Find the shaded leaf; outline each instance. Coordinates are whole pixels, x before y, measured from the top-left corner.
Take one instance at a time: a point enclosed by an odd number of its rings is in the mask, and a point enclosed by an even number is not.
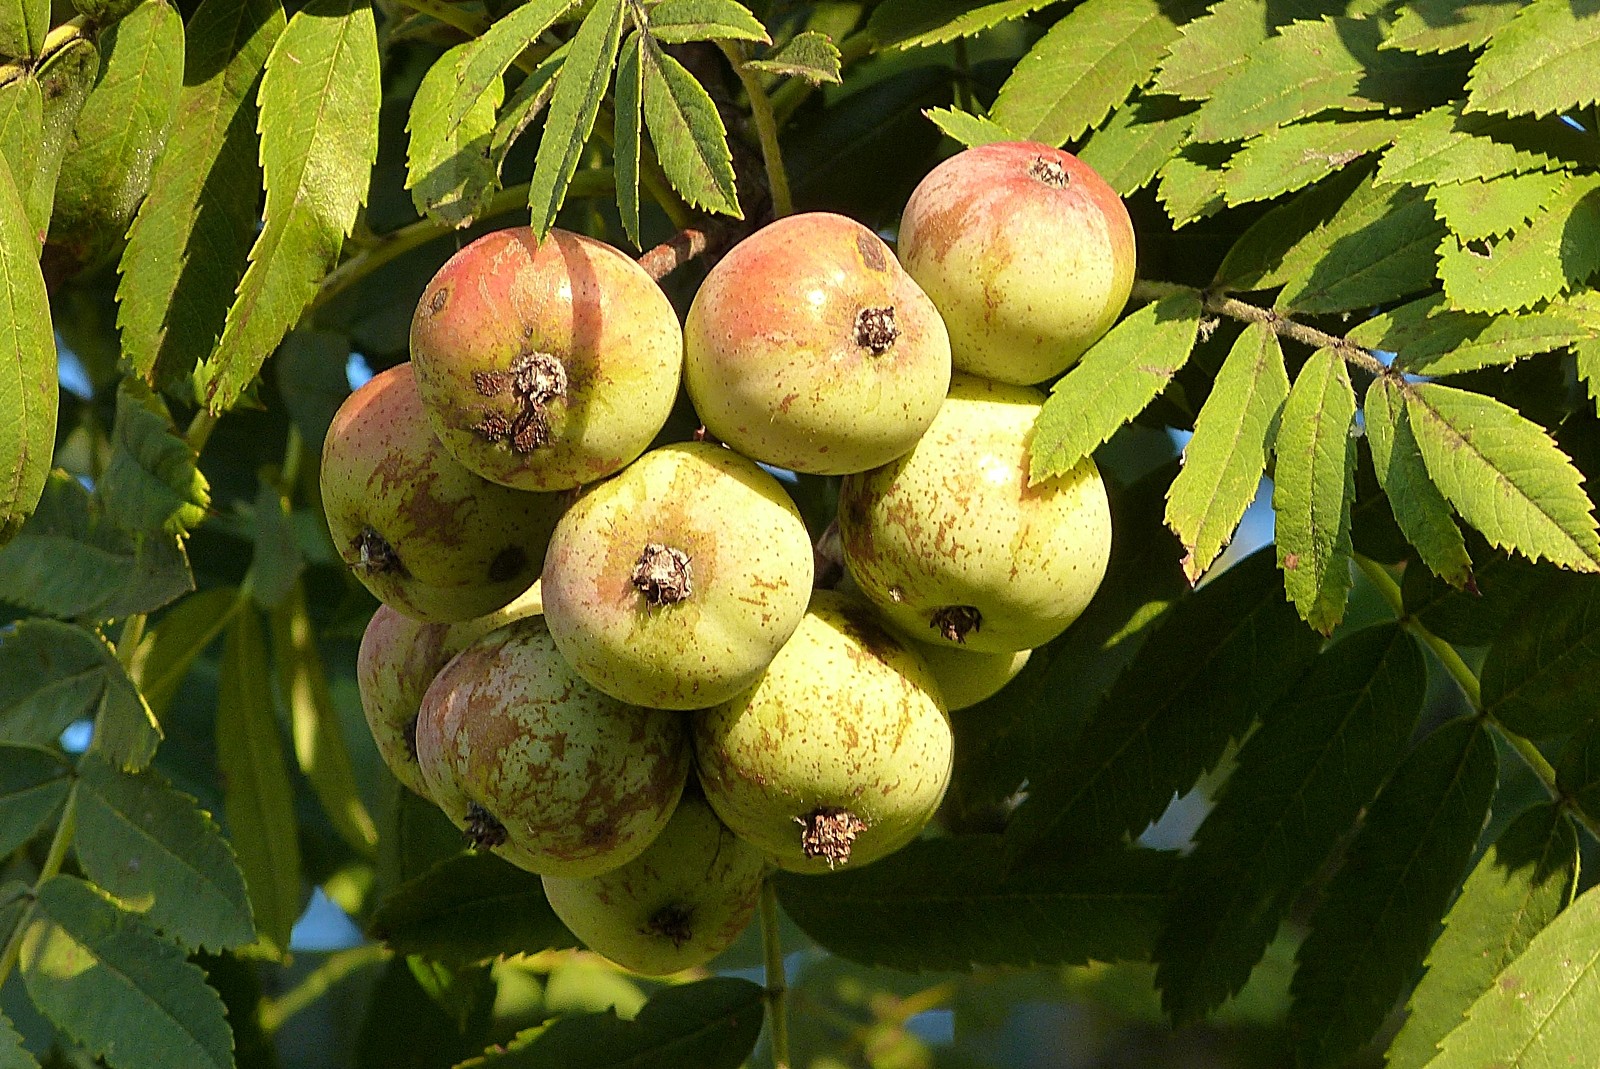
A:
[[[212,587],[186,597],[170,608],[155,626],[153,639],[149,640],[149,650],[139,665],[139,684],[155,717],[161,719],[194,661],[223,631],[239,607],[237,589],[230,587]]]
[[[1036,483],[1068,472],[1126,422],[1138,415],[1162,390],[1188,358],[1197,336],[1202,310],[1198,292],[1183,288],[1128,315],[1084,354],[1077,364],[1054,384],[1038,418],[1031,447],[1029,482]]]
[[[1460,1024],[1474,1001],[1493,986],[1495,977],[1519,956],[1535,936],[1549,924],[1573,897],[1578,873],[1578,838],[1572,823],[1555,805],[1543,804],[1524,811],[1482,856],[1444,920],[1444,930],[1428,953],[1426,973],[1409,999],[1407,1020],[1386,1052],[1388,1069],[1421,1069],[1437,1055],[1439,1042]]]
[[[1297,955],[1289,1022],[1301,1063],[1312,1067],[1336,1064],[1367,1042],[1415,975],[1482,830],[1498,775],[1494,744],[1482,724],[1456,719],[1435,730],[1408,756],[1373,803],[1341,869],[1332,878],[1325,897],[1310,919],[1310,930]]]
[[[1079,157],[1105,179],[1119,195],[1126,197],[1148,184],[1187,139],[1194,110],[1193,105],[1168,97],[1145,97],[1116,109],[1107,123],[1092,134],[1078,153]]]
[[[1580,812],[1592,819],[1600,818],[1600,718],[1593,718],[1565,745],[1556,764],[1558,787],[1572,802]]]
[[[181,537],[203,520],[210,503],[209,485],[198,469],[198,455],[175,430],[164,402],[138,379],[127,379],[119,385],[110,459],[96,487],[110,517],[122,528],[129,531],[160,530]]]
[[[1271,199],[1309,184],[1392,142],[1400,123],[1387,118],[1345,120],[1309,121],[1292,124],[1250,139],[1229,161],[1222,189],[1229,205]]]
[[[770,40],[764,26],[745,6],[733,0],[663,0],[649,10],[649,32],[661,43],[674,44],[704,40],[741,40],[765,43]]]
[[[1474,583],[1476,591],[1454,589],[1426,569],[1407,569],[1402,578],[1402,595],[1406,610],[1438,637],[1459,645],[1488,645],[1503,627],[1550,576],[1549,570],[1508,552],[1491,548],[1481,534],[1469,528],[1464,532],[1467,549],[1474,562]]]
[[[1276,443],[1273,504],[1276,514],[1277,559],[1283,571],[1285,589],[1303,619],[1322,634],[1330,634],[1344,614],[1346,602],[1353,585],[1350,510],[1354,495],[1355,442],[1351,435],[1356,403],[1344,359],[1332,349],[1318,349],[1302,368],[1283,407]]]
[[[0,855],[8,855],[28,841],[57,816],[71,784],[71,768],[57,752],[39,746],[0,745]],[[5,656],[0,646],[0,659]]]
[[[1481,671],[1482,695],[1484,709],[1512,731],[1529,738],[1544,739],[1574,731],[1595,717],[1594,680],[1600,677],[1600,577],[1566,575],[1543,589],[1537,603],[1529,606],[1501,632],[1487,654]]]
[[[795,36],[765,57],[746,61],[743,65],[750,69],[776,75],[800,78],[814,85],[837,84],[841,81],[841,55],[837,47],[827,35],[817,31],[806,31]]]
[[[529,44],[537,39],[563,14],[575,4],[577,0],[529,0],[496,21],[474,41],[467,43],[456,86],[442,120],[442,129],[446,137],[453,138],[456,130],[479,105],[481,98],[499,83],[505,72]]]
[[[81,763],[74,848],[86,876],[152,925],[193,948],[226,949],[248,943],[255,935],[244,879],[231,849],[208,814],[199,809],[194,799],[173,789],[153,773],[128,774],[92,758]]]
[[[1465,240],[1447,235],[1440,246],[1439,274],[1451,304],[1462,309],[1493,312],[1524,308],[1553,297],[1591,277],[1600,267],[1600,174],[1566,178],[1528,225],[1494,240]]]
[[[1586,312],[1558,307],[1520,315],[1492,315],[1451,309],[1445,296],[1435,293],[1371,317],[1347,334],[1348,339],[1366,347],[1395,353],[1394,367],[1419,375],[1445,375],[1512,363],[1523,357],[1562,348],[1588,336],[1594,329]]]
[[[412,99],[407,125],[410,134],[406,182],[417,210],[453,227],[467,226],[483,208],[498,185],[498,174],[489,153],[504,89],[502,79],[495,76],[452,125],[449,108],[461,86],[467,68],[481,47],[476,40],[450,48],[427,70]]]
[[[1365,425],[1378,479],[1398,525],[1427,567],[1455,587],[1465,588],[1472,585],[1472,561],[1448,503],[1430,478],[1407,416],[1402,388],[1388,378],[1379,378],[1369,387],[1364,403]]]
[[[18,966],[31,999],[50,1020],[89,1051],[121,1069],[169,1069],[173,1065],[232,1069],[232,1040],[219,995],[205,983],[204,972],[186,960],[181,948],[160,938],[131,915],[117,909],[81,880],[58,874],[43,885],[24,929]]]
[[[967,147],[984,144],[1016,140],[1016,136],[991,118],[971,113],[955,108],[933,108],[924,113],[943,133]]]
[[[1481,180],[1534,170],[1556,170],[1566,163],[1593,164],[1600,161],[1600,148],[1589,135],[1562,124],[1490,115],[1463,113],[1459,105],[1437,107],[1407,122],[1386,154],[1378,174],[1380,182],[1428,185]]]
[[[1157,195],[1176,228],[1223,210],[1226,206],[1222,188],[1226,175],[1224,168],[1233,151],[1227,146],[1186,144],[1159,169]]]
[[[39,55],[51,23],[51,5],[49,0],[5,0],[0,6],[0,55],[18,59],[34,58]]]
[[[885,0],[874,8],[866,29],[878,48],[907,48],[939,44],[970,36],[1048,5],[1052,0],[996,0],[990,3],[979,0]]]
[[[1537,216],[1564,186],[1567,177],[1561,172],[1533,172],[1502,175],[1493,178],[1443,184],[1431,187],[1427,194],[1438,216],[1452,233],[1463,241],[1498,236],[1517,230]]]
[[[548,104],[555,87],[555,79],[565,62],[571,43],[563,43],[553,51],[521,81],[497,120],[491,142],[490,153],[497,175],[503,171],[506,159],[512,147]]]
[[[1284,266],[1286,259],[1294,271],[1326,247],[1320,231],[1348,202],[1373,196],[1371,185],[1362,185],[1369,172],[1359,164],[1344,168],[1289,200],[1268,210],[1234,242],[1217,271],[1213,285],[1230,290],[1266,289],[1281,284],[1289,275]]]
[[[0,1069],[38,1069],[38,1061],[24,1048],[22,1038],[16,1031],[4,1014],[0,1014]]]
[[[327,430],[337,409],[351,391],[346,370],[351,350],[350,342],[344,335],[306,330],[296,330],[289,335],[279,349],[275,359],[278,390],[282,395],[290,417],[303,440],[305,449],[313,456],[320,456]]]
[[[22,197],[38,243],[42,243],[49,226],[60,168],[74,125],[95,82],[99,67],[99,53],[89,39],[77,36],[45,58],[37,70],[41,96],[41,120],[39,137],[26,152],[27,168],[13,162],[13,174]]]
[[[1433,383],[1409,385],[1405,408],[1432,480],[1464,519],[1482,532],[1493,546],[1511,548],[1534,560],[1546,558],[1562,566],[1584,571],[1600,571],[1600,550],[1591,503],[1580,487],[1581,476],[1542,428],[1494,398]]]
[[[691,205],[741,218],[726,129],[708,93],[678,61],[663,51],[657,44],[647,39],[640,44],[639,61],[643,77],[643,113],[658,160],[672,185]]]
[[[56,353],[45,281],[39,267],[37,241],[9,167],[0,157],[0,297],[5,312],[0,317],[0,409],[9,415],[0,422],[0,546],[13,538],[38,505],[49,472],[55,440],[58,410]]]
[[[570,49],[550,102],[545,135],[541,140],[529,191],[533,230],[541,240],[555,220],[596,120],[619,51],[621,32],[628,6],[626,0],[599,0],[584,18],[570,44]],[[648,122],[649,95],[647,91],[646,105]]]
[[[1502,26],[1516,15],[1524,0],[1411,0],[1400,9],[1382,47],[1422,53],[1432,53],[1481,46]]]
[[[1280,311],[1335,312],[1389,302],[1434,285],[1436,250],[1443,231],[1421,189],[1401,187],[1365,195],[1364,189],[1351,197],[1335,216],[1285,259],[1281,269],[1285,285],[1273,306]]]
[[[1474,111],[1542,115],[1595,103],[1600,96],[1594,89],[1591,74],[1600,57],[1600,6],[1592,0],[1533,0],[1490,36],[1487,47],[1474,65],[1467,86],[1467,107]]]

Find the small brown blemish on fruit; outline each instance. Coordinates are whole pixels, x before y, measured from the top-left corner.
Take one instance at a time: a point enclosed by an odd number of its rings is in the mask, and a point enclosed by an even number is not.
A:
[[[519,354],[508,371],[474,372],[473,385],[482,396],[500,399],[508,394],[519,410],[510,418],[501,413],[489,412],[471,429],[490,442],[506,442],[515,453],[528,454],[550,441],[550,426],[545,407],[550,401],[566,396],[568,387],[566,368],[556,356],[538,351]]]
[[[630,574],[630,582],[643,594],[648,606],[656,608],[675,604],[688,598],[692,592],[692,568],[690,556],[681,550],[654,542],[645,544]]]
[[[981,629],[981,613],[976,607],[964,605],[942,607],[934,612],[930,620],[930,626],[938,631],[946,640],[963,644],[967,635]]]
[[[467,837],[479,849],[491,849],[502,845],[509,839],[506,827],[485,808],[475,801],[469,805],[465,820]]]
[[[492,582],[502,582],[512,579],[521,574],[527,563],[527,554],[521,546],[509,546],[496,555],[489,565],[488,576]]]
[[[831,870],[839,864],[848,863],[853,843],[857,836],[868,827],[866,822],[849,810],[837,807],[824,806],[794,820],[802,826],[801,846],[804,856],[808,858],[823,857]]]
[[[1069,176],[1064,166],[1058,161],[1039,156],[1035,158],[1026,171],[1029,176],[1052,188],[1065,188],[1069,182]]]
[[[450,291],[449,286],[442,286],[433,292],[426,305],[427,314],[431,317],[437,315],[443,310],[449,299]]]
[[[675,948],[682,948],[692,937],[692,910],[688,907],[676,904],[670,904],[662,907],[652,914],[643,930],[643,934],[665,938],[671,941]]]
[[[863,230],[857,234],[856,242],[864,264],[870,269],[880,271],[887,270],[888,262],[883,245],[871,234]]]
[[[891,348],[900,335],[893,306],[863,308],[858,314],[855,321],[854,338],[857,345],[871,350],[874,355],[880,355]]]
[[[370,526],[363,526],[351,542],[351,550],[355,557],[350,567],[359,575],[366,576],[395,574],[404,575],[406,570],[398,554],[382,535]]]

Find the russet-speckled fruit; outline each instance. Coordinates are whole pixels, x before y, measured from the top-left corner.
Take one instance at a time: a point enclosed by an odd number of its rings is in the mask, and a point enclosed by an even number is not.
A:
[[[346,399],[333,418],[324,443],[321,470],[323,505],[332,539],[346,565],[378,599],[414,619],[432,622],[464,621],[493,612],[526,591],[538,577],[549,537],[568,495],[529,493],[494,484],[462,467],[442,448],[423,411],[409,364],[401,364],[375,376]]]
[[[695,709],[721,702],[752,684],[794,630],[805,611],[813,579],[813,553],[804,522],[779,482],[745,457],[710,443],[679,443],[651,451],[616,476],[587,490],[562,518],[551,540],[543,576],[545,613],[558,647],[580,675],[604,692],[627,702],[663,709]]]
[[[730,946],[747,926],[757,905],[766,862],[760,850],[729,832],[697,790],[686,790],[668,825],[643,854],[615,871],[588,878],[542,877],[544,890],[552,910],[587,947],[631,971],[649,975],[664,975],[703,965]]]
[[[1130,294],[1136,263],[1134,232],[1128,212],[1114,190],[1097,173],[1068,152],[1035,142],[1004,142],[972,147],[937,165],[914,190],[903,211],[898,242],[898,257],[939,309],[949,330],[955,368],[1016,385],[1040,382],[1065,370],[1116,321]]]
[[[832,591],[818,590],[800,627],[754,686],[731,701],[693,715],[696,763],[705,794],[719,816],[736,834],[760,847],[782,868],[799,872],[825,872],[840,866],[860,867],[901,847],[917,835],[936,810],[948,785],[954,753],[950,722],[929,670],[908,644],[881,627],[869,607]]]
[[[808,213],[779,219],[739,243],[713,268],[697,293],[685,324],[685,385],[709,432],[754,459],[792,470],[821,474],[842,474],[877,466],[907,451],[933,418],[948,387],[951,366],[948,336],[938,311],[878,237],[856,221],[831,213]]]
[[[1066,474],[1030,486],[1028,447],[1044,395],[1028,387],[1002,385],[958,373],[940,414],[910,454],[882,467],[843,479],[838,516],[844,560],[852,580],[897,627],[926,641],[988,652],[1012,652],[1040,646],[1061,632],[1085,610],[1104,576],[1111,543],[1110,511],[1104,485],[1090,457]]]
[[[952,712],[968,708],[996,694],[1022,670],[1030,658],[1032,650],[1012,652],[984,652],[945,645],[918,642],[915,647],[930,669],[948,710]]]
[[[531,617],[500,628],[461,651],[437,676],[424,696],[416,734],[418,758],[427,794],[477,844],[534,873],[586,877],[619,867],[640,854],[665,827],[684,787],[690,761],[686,727],[678,714],[630,706],[597,692],[575,674],[556,650],[542,617]]]
[[[539,244],[528,227],[485,234],[455,254],[432,278],[415,310],[409,339],[423,400],[445,448],[464,465],[495,482],[528,490],[555,491],[593,482],[615,472],[638,456],[662,427],[677,396],[682,363],[682,335],[676,313],[658,285],[634,261],[606,243],[555,229]]]

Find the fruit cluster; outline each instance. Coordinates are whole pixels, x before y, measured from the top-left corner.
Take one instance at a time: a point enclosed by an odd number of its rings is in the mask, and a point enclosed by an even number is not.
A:
[[[916,838],[940,806],[952,769],[951,711],[994,693],[1085,608],[1105,573],[1110,537],[1107,495],[1092,461],[1047,482],[1028,483],[1027,444],[1044,396],[1030,385],[1059,374],[1116,320],[1132,285],[1133,229],[1116,194],[1074,156],[1039,144],[1008,143],[967,150],[932,171],[906,204],[896,251],[854,220],[821,212],[780,219],[737,244],[707,275],[683,323],[653,279],[617,249],[574,233],[501,230],[462,248],[429,283],[412,320],[411,361],[378,375],[347,399],[327,435],[321,478],[330,531],[350,569],[381,601],[362,642],[357,678],[375,741],[402,783],[439,805],[476,845],[542,876],[552,907],[590,947],[639,972],[667,973],[709,960],[746,926],[768,867],[812,873],[868,864]],[[819,544],[843,556],[843,590],[815,589],[813,537],[775,471],[841,477],[836,526]],[[653,447],[682,386],[705,425],[706,439]]]

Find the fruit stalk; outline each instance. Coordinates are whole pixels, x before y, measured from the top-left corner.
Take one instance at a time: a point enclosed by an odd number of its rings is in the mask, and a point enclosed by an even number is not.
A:
[[[787,1021],[787,983],[782,951],[778,908],[775,886],[770,875],[762,884],[760,903],[760,917],[765,969],[765,995],[768,1011],[768,1025],[774,1069],[789,1069],[790,1060]]]
[[[717,41],[746,91],[766,171],[774,218],[781,218],[793,213],[793,203],[778,136],[778,128],[771,100],[760,82],[758,73],[745,66],[747,57],[742,47],[732,42]]]

